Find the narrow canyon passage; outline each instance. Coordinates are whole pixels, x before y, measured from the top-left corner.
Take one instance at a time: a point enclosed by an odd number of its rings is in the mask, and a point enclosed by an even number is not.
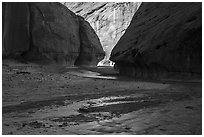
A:
[[[64,2],[66,3],[62,3],[69,9],[78,15],[82,16],[85,20],[89,22],[92,27],[95,31],[100,40],[102,46],[104,51],[105,51],[105,56],[103,60],[97,65],[101,66],[110,66],[112,62],[109,60],[111,52],[114,47],[126,30],[129,25],[134,14],[138,9],[141,4],[141,2],[77,2],[79,3],[73,2]]]
[[[82,2],[25,2],[21,3],[11,2],[2,2],[2,41],[2,126],[2,135],[9,135],[202,135],[202,2],[187,2],[183,3],[171,2]]]

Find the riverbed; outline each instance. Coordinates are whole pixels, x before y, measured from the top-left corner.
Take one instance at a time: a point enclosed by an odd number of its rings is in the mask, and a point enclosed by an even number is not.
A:
[[[101,134],[132,135],[140,134],[151,135],[194,134],[202,134],[202,79],[182,79],[148,80],[144,80],[120,76],[118,72],[111,67],[71,67],[56,65],[39,65],[32,63],[26,64],[4,59],[2,68],[2,134],[19,134],[24,135],[33,134],[37,135],[46,134],[50,135],[57,134],[93,134],[97,135]]]

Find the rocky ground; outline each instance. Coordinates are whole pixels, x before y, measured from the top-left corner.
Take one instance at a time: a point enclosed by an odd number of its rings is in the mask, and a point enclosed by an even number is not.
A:
[[[69,68],[54,65],[42,66],[30,63],[24,64],[9,60],[3,60],[2,69],[2,101],[2,133],[5,134],[202,134],[202,84],[201,79],[193,79],[189,80],[185,79],[167,79],[159,81],[149,81],[127,78],[118,76],[118,73],[111,68],[75,68],[77,67]]]

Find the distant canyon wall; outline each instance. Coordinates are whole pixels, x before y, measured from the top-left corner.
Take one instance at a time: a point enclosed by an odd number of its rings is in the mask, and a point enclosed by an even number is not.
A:
[[[41,3],[32,3],[34,2],[22,3],[23,2],[17,3],[13,2],[7,3],[3,2],[3,35],[3,48],[2,46],[3,53],[3,57],[16,58],[20,58],[24,60],[30,61],[43,62],[52,62],[69,65],[96,65],[104,56],[104,52],[101,45],[100,41],[95,32],[88,22],[81,17],[76,15],[66,7],[60,3],[49,3],[45,2]]]
[[[100,39],[101,43],[106,54],[106,58],[109,59],[112,48],[115,46],[121,36],[123,35],[127,28],[134,14],[140,6],[141,2],[124,2],[120,3],[110,2],[64,2],[63,4],[66,6],[72,11],[78,15],[82,16],[87,21],[88,21]]]
[[[139,9],[135,14],[131,22],[123,36],[120,39],[114,48],[111,54],[111,60],[114,61],[121,74],[130,76],[139,77],[146,78],[144,77],[153,78],[166,77],[170,72],[181,73],[202,74],[202,3],[200,2],[191,3],[187,2],[178,3],[176,2],[170,2],[160,3],[162,2],[153,3],[142,3]]]

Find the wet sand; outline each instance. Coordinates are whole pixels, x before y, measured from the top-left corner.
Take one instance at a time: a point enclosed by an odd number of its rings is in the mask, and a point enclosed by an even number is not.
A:
[[[43,66],[31,63],[25,64],[8,60],[3,60],[2,75],[2,95],[3,99],[2,104],[2,133],[5,134],[126,134],[187,134],[202,134],[202,84],[201,79],[167,79],[159,81],[141,80],[119,76],[117,71],[107,67],[91,68],[80,68],[74,67],[70,68],[55,65]]]

